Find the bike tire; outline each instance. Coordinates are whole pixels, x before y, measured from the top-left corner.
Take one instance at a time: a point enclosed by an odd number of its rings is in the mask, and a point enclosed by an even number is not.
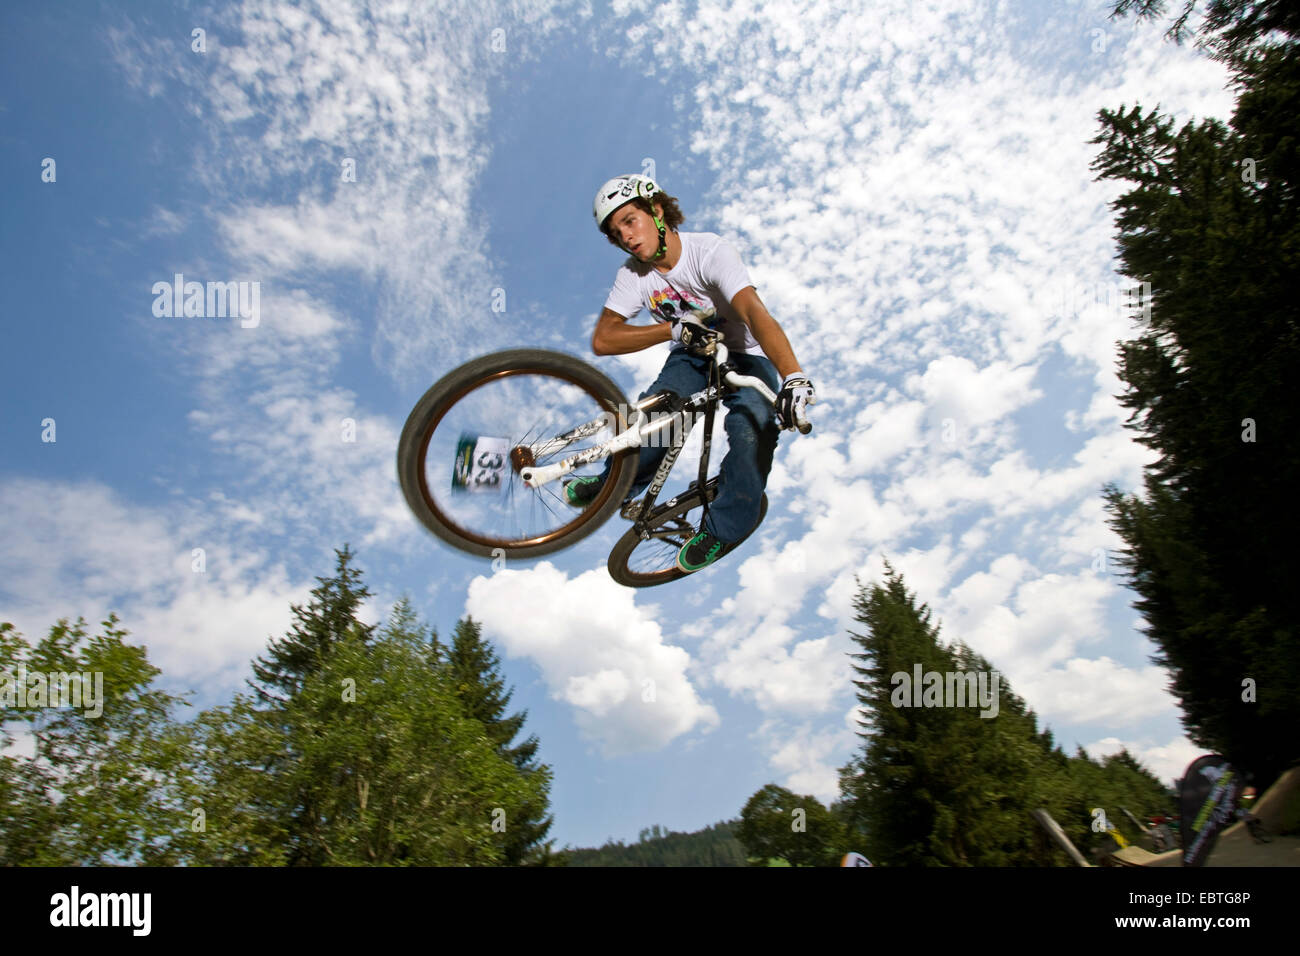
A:
[[[593,532],[618,511],[636,475],[635,447],[612,456],[609,477],[588,507],[574,513],[573,520],[546,534],[524,539],[497,538],[460,527],[438,506],[427,485],[425,459],[429,441],[437,425],[456,402],[480,386],[510,374],[541,374],[578,386],[614,416],[622,432],[628,400],[617,384],[604,374],[578,358],[563,353],[536,349],[514,349],[483,356],[456,368],[432,385],[411,411],[402,430],[397,453],[399,481],[408,506],[420,522],[442,541],[464,552],[483,557],[533,558],[567,548]]]
[[[639,588],[656,586],[673,582],[689,575],[674,564],[653,572],[635,571],[631,568],[632,557],[638,547],[644,543],[633,527],[620,538],[611,552],[607,565],[611,577],[620,585]],[[692,488],[685,493],[656,508],[651,515],[652,528],[662,528],[672,521],[683,517],[691,511],[702,507],[704,498],[697,486]],[[719,559],[739,547],[762,524],[769,506],[767,496],[763,494],[760,501],[760,514],[754,526],[742,538],[728,546]],[[716,477],[708,481],[706,488],[711,502],[717,494],[718,479]]]

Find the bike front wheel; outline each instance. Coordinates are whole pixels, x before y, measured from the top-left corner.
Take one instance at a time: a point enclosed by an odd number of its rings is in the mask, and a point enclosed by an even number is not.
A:
[[[566,503],[561,480],[530,487],[521,479],[521,469],[548,466],[609,441],[626,427],[628,400],[616,384],[601,372],[571,355],[543,350],[517,349],[487,355],[453,370],[432,386],[412,410],[400,437],[397,458],[399,479],[407,504],[423,525],[448,544],[476,556],[530,558],[561,550],[590,534],[617,511],[635,477],[636,457],[626,451],[577,467],[566,479],[599,476],[608,460],[609,473],[595,498],[580,510]]]
[[[688,575],[676,566],[677,553],[698,532],[703,513],[704,498],[695,484],[688,491],[654,508],[646,521],[650,537],[643,540],[635,527],[621,537],[610,554],[607,565],[610,575],[617,583],[630,587],[650,587],[672,582]],[[761,496],[758,520],[746,535],[726,548],[724,556],[739,547],[763,521],[768,505],[766,494]],[[716,477],[709,480],[706,486],[707,499],[712,502],[717,493],[718,481]]]

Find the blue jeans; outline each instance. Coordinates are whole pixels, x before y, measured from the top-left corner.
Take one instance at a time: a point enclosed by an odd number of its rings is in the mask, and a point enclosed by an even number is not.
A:
[[[761,499],[770,470],[779,435],[775,408],[753,389],[743,388],[724,397],[721,403],[728,409],[725,425],[729,449],[720,466],[718,495],[710,505],[704,529],[725,543],[737,541],[752,530],[758,521]],[[665,390],[672,391],[684,400],[707,386],[711,360],[692,356],[683,348],[671,352],[655,382],[638,397],[638,401]],[[775,392],[779,391],[780,383],[776,367],[764,356],[734,352],[729,358],[739,374],[758,377]],[[649,485],[668,448],[647,444],[640,446],[636,477],[627,499],[634,499]]]

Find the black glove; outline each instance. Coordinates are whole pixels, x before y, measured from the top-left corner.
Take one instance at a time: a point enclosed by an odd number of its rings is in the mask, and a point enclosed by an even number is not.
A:
[[[816,403],[815,390],[810,380],[799,370],[785,377],[777,397],[776,407],[779,423],[782,429],[798,428],[801,433],[806,434],[812,429],[806,417],[806,406]]]
[[[689,315],[672,322],[671,335],[672,340],[681,343],[688,353],[697,356],[705,356],[711,354],[711,347],[720,337],[720,332],[709,328]]]

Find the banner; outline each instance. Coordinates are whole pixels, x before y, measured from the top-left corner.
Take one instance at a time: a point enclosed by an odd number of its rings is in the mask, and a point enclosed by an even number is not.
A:
[[[1221,830],[1234,821],[1243,788],[1243,779],[1221,755],[1207,755],[1199,758],[1189,766],[1181,782],[1180,797],[1180,833],[1182,842],[1184,866],[1202,866],[1214,845]]]

